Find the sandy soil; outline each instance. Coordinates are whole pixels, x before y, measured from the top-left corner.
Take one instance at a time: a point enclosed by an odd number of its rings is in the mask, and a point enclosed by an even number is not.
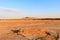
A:
[[[43,37],[41,40],[55,40],[52,35],[54,35],[55,37],[58,32],[60,35],[60,20],[39,20],[25,19],[8,19],[4,20],[6,19],[1,19],[0,22],[0,40],[38,40],[35,38],[39,37]],[[12,30],[14,29],[20,29],[18,30],[24,29],[22,30],[28,29],[33,30],[31,29],[35,29],[39,30],[37,29],[44,30],[46,31],[44,32],[50,32],[52,34],[49,36],[48,37],[47,35],[48,34],[41,33],[43,34],[32,34],[34,35],[30,34],[24,34],[23,32],[21,35],[19,31],[19,35],[16,34],[11,31]],[[45,36],[46,36],[47,36],[46,38]],[[24,36],[23,37],[23,35],[24,35]]]

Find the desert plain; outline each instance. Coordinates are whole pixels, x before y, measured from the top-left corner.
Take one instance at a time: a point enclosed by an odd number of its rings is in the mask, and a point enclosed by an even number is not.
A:
[[[60,20],[41,20],[41,19],[37,19],[37,18],[20,18],[20,19],[0,19],[0,40],[60,40]],[[30,34],[30,33],[27,34],[26,32],[25,33],[21,33],[21,31],[20,30],[26,30],[26,29],[29,29],[29,30],[44,30],[40,32],[41,34],[38,34],[37,31],[36,34]],[[17,33],[15,33],[13,31],[10,30],[16,30],[16,29],[19,30],[18,34]],[[45,32],[48,32],[49,34],[46,34]],[[56,36],[59,38],[55,39],[56,38]],[[23,32],[24,32],[24,31]],[[21,33],[21,34],[20,33]],[[57,34],[58,33],[58,34]]]

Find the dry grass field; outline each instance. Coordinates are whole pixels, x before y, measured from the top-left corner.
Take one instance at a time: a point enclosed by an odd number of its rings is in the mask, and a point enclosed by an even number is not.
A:
[[[0,19],[0,40],[56,40],[60,40],[59,36],[60,32],[60,20],[44,20],[36,19],[35,21],[35,18],[24,18],[20,19]],[[41,32],[40,33],[42,34],[26,34],[24,33],[20,34],[20,30],[26,30],[27,29],[32,30],[36,29],[36,30],[40,29],[38,30],[44,30],[45,33]],[[15,29],[19,30],[18,34],[13,32],[13,31],[10,30],[17,30]],[[46,32],[47,32],[47,33],[46,34]],[[56,38],[57,38],[58,39],[56,39]]]

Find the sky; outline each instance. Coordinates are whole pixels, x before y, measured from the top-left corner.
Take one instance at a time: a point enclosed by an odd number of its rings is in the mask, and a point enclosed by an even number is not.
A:
[[[0,18],[15,18],[28,17],[32,17],[45,18],[60,18],[60,0],[0,0]]]

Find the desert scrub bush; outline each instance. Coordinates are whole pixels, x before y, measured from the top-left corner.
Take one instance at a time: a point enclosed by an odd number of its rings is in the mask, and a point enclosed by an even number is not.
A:
[[[38,35],[34,38],[31,40],[59,40],[59,33],[55,32],[46,32],[46,35],[44,36]]]
[[[47,36],[51,36],[51,40],[58,40],[59,38],[59,33],[57,32],[46,32]]]

